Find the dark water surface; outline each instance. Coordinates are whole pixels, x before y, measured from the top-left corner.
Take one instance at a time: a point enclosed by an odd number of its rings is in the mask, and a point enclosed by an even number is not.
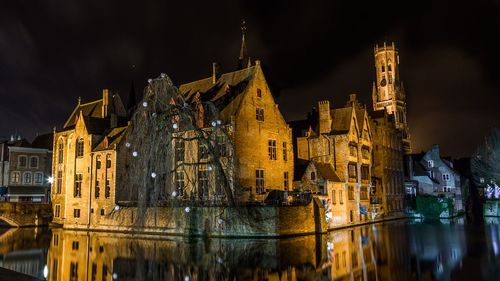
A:
[[[207,280],[403,280],[500,280],[500,219],[491,219],[483,226],[466,225],[461,220],[424,223],[409,221],[394,221],[340,230],[321,236],[306,236],[282,239],[190,239],[179,237],[165,237],[97,232],[84,232],[42,228],[0,229],[0,266],[47,280],[180,280],[184,281]]]

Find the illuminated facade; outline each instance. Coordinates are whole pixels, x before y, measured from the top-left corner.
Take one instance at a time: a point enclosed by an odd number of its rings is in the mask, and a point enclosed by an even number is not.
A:
[[[338,176],[341,186],[338,190],[323,190],[320,194],[329,198],[325,203],[331,204],[327,209],[335,210],[340,207],[333,206],[333,201],[339,206],[345,204],[346,213],[344,218],[339,217],[338,221],[334,220],[330,222],[329,227],[335,227],[341,225],[345,222],[350,223],[357,223],[369,220],[369,196],[371,173],[372,137],[369,119],[366,109],[358,103],[355,95],[351,95],[346,106],[339,108],[331,109],[329,101],[320,101],[318,105],[318,112],[313,112],[308,128],[302,131],[302,135],[297,137],[297,159],[329,164]]]
[[[411,153],[411,144],[407,118],[406,96],[403,84],[400,79],[399,66],[400,62],[398,50],[393,43],[390,46],[385,43],[380,48],[377,44],[374,49],[374,54],[376,73],[376,80],[373,84],[373,89],[372,94],[374,111],[386,110],[388,114],[394,114],[394,121],[397,128],[402,132],[403,142],[403,147],[406,154]]]

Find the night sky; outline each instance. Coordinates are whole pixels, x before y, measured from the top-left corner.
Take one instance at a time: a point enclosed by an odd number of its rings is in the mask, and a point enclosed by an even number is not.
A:
[[[427,148],[434,143],[440,143],[443,154],[457,157],[470,155],[476,145],[500,120],[500,47],[498,41],[500,34],[500,1],[472,1],[468,2],[438,1],[270,1],[134,1],[19,0],[0,2],[0,136],[7,137],[16,132],[31,140],[37,133],[50,132],[54,126],[60,128],[80,97],[85,102],[99,98],[104,87],[116,90],[126,101],[133,79],[138,93],[142,91],[147,79],[165,72],[178,84],[200,79],[211,75],[211,62],[219,62],[224,72],[235,70],[240,44],[240,21],[246,18],[249,53],[252,58],[261,60],[286,120],[300,119],[321,99],[329,99],[334,106],[344,105],[349,94],[354,93],[371,108],[371,88],[374,77],[373,46],[378,43],[395,41],[400,50],[401,76],[406,89],[409,114],[408,118],[415,153]]]

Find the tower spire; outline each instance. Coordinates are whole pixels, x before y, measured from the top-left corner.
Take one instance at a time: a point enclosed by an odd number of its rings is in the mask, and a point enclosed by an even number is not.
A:
[[[247,28],[246,25],[246,21],[242,19],[241,28],[242,35],[240,51],[238,59],[238,69],[242,69],[250,66],[251,64],[250,59],[248,55],[245,37]]]

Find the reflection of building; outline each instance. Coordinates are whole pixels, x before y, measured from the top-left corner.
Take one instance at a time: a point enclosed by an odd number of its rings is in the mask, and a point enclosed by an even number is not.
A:
[[[172,239],[140,238],[113,233],[72,231],[59,229],[54,229],[47,260],[49,274],[47,280],[51,281],[66,280],[189,280],[267,280],[316,280],[319,276],[326,255],[324,241],[318,236],[306,236],[276,240],[193,240],[187,241],[180,237]],[[247,257],[266,257],[253,259]]]
[[[404,207],[404,198],[405,192],[404,188],[403,159],[404,153],[402,145],[401,133],[395,126],[393,118],[395,116],[387,114],[386,111],[375,111],[371,115],[373,139],[373,153],[372,180],[373,184],[370,197],[371,203],[377,213],[390,214],[394,212],[401,212]]]
[[[23,202],[36,203],[47,202],[49,198],[50,187],[49,178],[51,174],[51,163],[52,153],[51,149],[52,135],[41,135],[36,137],[32,144],[25,140],[19,138],[15,141],[13,137],[11,140],[0,143],[0,188],[6,188],[6,200],[12,202]]]
[[[0,267],[6,268],[14,271],[23,273],[32,276],[40,278],[44,278],[43,272],[46,262],[47,249],[31,249],[29,250],[22,250],[10,252],[3,255],[0,261]]]
[[[301,133],[297,138],[297,158],[327,164],[331,166],[343,186],[342,188],[326,190],[319,187],[320,194],[329,197],[331,204],[345,205],[347,209],[345,216],[348,223],[354,223],[366,221],[368,217],[372,146],[372,138],[369,118],[365,108],[359,104],[355,95],[351,95],[347,105],[341,108],[331,109],[328,101],[319,101],[318,112],[313,112],[307,123],[301,122],[302,129]],[[304,177],[315,178],[310,170]],[[331,228],[339,225],[330,224]],[[295,122],[294,126],[299,123]]]

